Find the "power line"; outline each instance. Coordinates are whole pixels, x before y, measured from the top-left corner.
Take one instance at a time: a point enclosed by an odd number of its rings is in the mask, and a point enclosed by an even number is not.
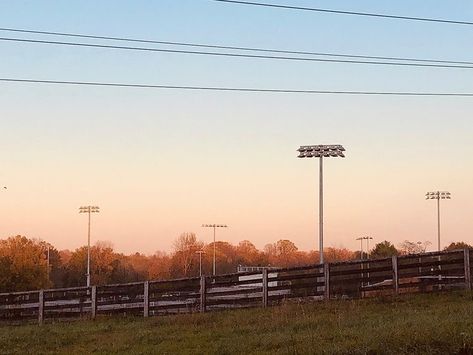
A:
[[[339,59],[313,58],[303,57],[276,56],[248,54],[229,53],[217,52],[180,50],[138,47],[97,44],[70,42],[38,40],[0,37],[0,41],[4,41],[28,43],[56,45],[110,49],[131,50],[140,51],[181,54],[202,55],[224,57],[249,58],[254,59],[261,59],[284,60],[312,62],[338,63],[351,64],[380,65],[411,67],[439,68],[460,69],[473,69],[473,65],[461,65],[439,64],[416,63],[398,62],[374,61]]]
[[[348,54],[325,52],[319,52],[295,50],[290,50],[266,48],[254,47],[231,46],[208,44],[152,40],[146,39],[141,39],[125,37],[117,37],[94,35],[61,32],[43,31],[22,29],[10,28],[0,28],[0,31],[9,32],[35,34],[68,37],[94,39],[116,41],[141,43],[167,45],[192,47],[233,50],[258,52],[302,55],[317,56],[338,57],[383,60],[407,61],[412,62],[417,62],[472,65],[473,61],[459,61],[436,59],[428,59],[388,56],[378,56],[366,55]]]
[[[248,1],[230,0],[212,0],[217,2],[238,4],[247,5],[267,7],[283,9],[296,10],[308,11],[326,13],[349,15],[383,18],[415,21],[430,22],[447,24],[466,25],[473,25],[473,22],[465,21],[443,19],[433,18],[415,17],[385,14],[364,12],[346,11],[329,9],[306,7],[294,6],[278,4],[255,2]]]
[[[203,91],[241,92],[256,93],[277,93],[300,94],[326,94],[349,95],[389,96],[422,96],[426,97],[431,96],[454,97],[473,97],[473,93],[459,93],[437,92],[400,92],[378,91],[359,91],[325,90],[306,90],[284,89],[247,88],[229,87],[197,86],[156,85],[152,84],[136,84],[118,83],[96,82],[72,81],[46,80],[8,78],[0,78],[0,82],[21,83],[46,84],[85,86],[110,87],[134,88],[153,89],[165,89],[180,90]]]

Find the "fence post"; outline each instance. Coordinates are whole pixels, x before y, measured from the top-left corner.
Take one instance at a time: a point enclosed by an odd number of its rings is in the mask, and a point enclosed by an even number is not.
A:
[[[206,278],[205,276],[201,276],[200,283],[200,312],[203,313],[206,311]]]
[[[38,324],[41,325],[43,324],[44,316],[44,290],[40,290],[39,292],[38,299]]]
[[[91,315],[92,319],[94,319],[96,318],[97,306],[97,286],[93,285],[91,289]]]
[[[262,304],[265,309],[268,305],[268,271],[266,268],[262,270]]]
[[[399,284],[398,265],[398,260],[397,256],[392,256],[392,261],[393,283],[393,287],[395,295],[398,295],[399,293]]]
[[[471,290],[472,289],[471,284],[471,278],[470,259],[470,250],[467,248],[465,248],[464,251],[464,273],[465,283],[465,287],[467,290]]]
[[[149,317],[149,281],[145,281],[144,284],[144,288],[143,307],[143,311],[144,317]]]
[[[330,298],[330,265],[329,263],[325,263],[324,266],[324,298],[327,300],[331,299]]]

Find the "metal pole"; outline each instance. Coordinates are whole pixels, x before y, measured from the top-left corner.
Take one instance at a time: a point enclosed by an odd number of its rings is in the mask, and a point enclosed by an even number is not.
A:
[[[214,224],[213,229],[213,241],[214,239],[213,246],[213,274],[215,277],[216,273],[216,227]]]
[[[319,165],[320,170],[319,173],[319,248],[320,260],[320,264],[324,264],[324,258],[323,237],[323,158],[324,157],[320,156]]]
[[[438,216],[438,251],[441,251],[441,247],[440,226],[440,193],[437,197]]]
[[[363,239],[361,236],[360,241],[360,259],[363,260]]]
[[[370,251],[369,246],[369,238],[371,237],[367,237],[367,259],[369,259],[369,249]]]
[[[89,205],[88,212],[88,242],[87,261],[87,287],[90,287],[91,282],[90,281],[90,237],[91,219],[91,209]]]
[[[438,250],[440,253],[441,249],[441,245],[440,226],[440,192],[438,192],[437,198],[438,226]],[[440,272],[439,273],[439,289],[443,288],[442,287],[441,283],[440,285],[442,278],[442,274],[441,272],[442,268],[440,264],[438,267]],[[441,256],[439,254],[438,258],[439,264],[441,260]]]
[[[201,277],[202,275],[202,252],[199,252],[199,260],[200,268],[199,266],[200,274],[199,276]]]
[[[47,249],[47,273],[48,281],[50,281],[50,248],[48,244]]]

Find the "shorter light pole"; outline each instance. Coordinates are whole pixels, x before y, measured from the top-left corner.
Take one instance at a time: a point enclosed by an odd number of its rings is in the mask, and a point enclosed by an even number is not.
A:
[[[360,259],[363,260],[363,239],[365,238],[361,237],[358,237],[360,238],[356,238],[356,240],[360,240]]]
[[[47,271],[48,281],[50,281],[50,247],[48,244],[47,249]]]
[[[99,213],[101,209],[97,206],[83,206],[79,208],[79,213],[88,213],[88,239],[87,260],[87,275],[86,273],[87,281],[87,287],[90,287],[91,283],[90,275],[90,237],[91,217],[91,213]]]
[[[202,277],[202,254],[206,253],[202,250],[200,250],[195,252],[197,254],[199,254],[199,276]]]
[[[217,224],[202,224],[202,227],[209,228],[213,228],[213,274],[215,277],[216,273],[216,228],[228,228],[228,226],[227,225]]]
[[[368,237],[363,237],[367,242],[367,259],[371,258],[370,257],[370,254],[369,241],[374,239],[371,237],[366,236]]]

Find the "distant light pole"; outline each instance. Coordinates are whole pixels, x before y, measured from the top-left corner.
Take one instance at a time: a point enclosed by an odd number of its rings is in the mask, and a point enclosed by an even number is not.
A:
[[[48,281],[50,281],[50,247],[51,246],[47,245],[47,271]]]
[[[202,254],[206,253],[202,250],[200,250],[195,252],[197,254],[199,254],[199,275],[201,278],[202,274]]]
[[[90,287],[91,283],[90,275],[90,245],[91,215],[93,213],[99,213],[101,209],[97,206],[83,206],[79,208],[79,213],[88,213],[88,240],[87,261],[87,287]]]
[[[364,236],[366,237],[362,237],[356,238],[356,240],[360,240],[361,251],[360,252],[361,257],[359,258],[363,259],[363,240],[366,240],[367,242],[367,259],[369,259],[369,241],[372,240],[373,240],[373,238],[368,236]]]
[[[438,240],[438,251],[441,251],[441,241],[440,212],[440,200],[447,199],[451,199],[451,193],[446,191],[435,191],[431,192],[427,192],[425,196],[427,200],[437,200],[437,218]]]
[[[367,240],[367,259],[369,259],[370,258],[370,254],[369,241],[374,239],[371,237],[367,237],[369,236],[363,238],[366,240]]]
[[[228,228],[228,226],[227,225],[215,224],[202,224],[202,227],[209,228],[213,228],[213,274],[215,277],[216,273],[216,228]]]
[[[310,146],[302,146],[297,150],[299,153],[298,158],[319,158],[319,244],[320,264],[324,263],[323,235],[323,158],[336,157],[345,157],[344,153],[345,149],[342,145],[312,145]]]
[[[360,238],[356,238],[356,240],[360,240],[360,259],[363,260],[363,242],[364,238],[362,237],[358,237]]]

